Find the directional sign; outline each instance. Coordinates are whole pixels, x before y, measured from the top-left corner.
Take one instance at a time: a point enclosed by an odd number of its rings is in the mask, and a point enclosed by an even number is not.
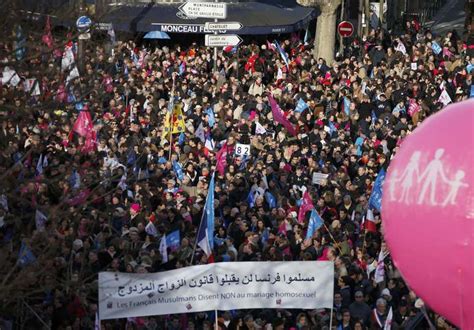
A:
[[[208,47],[218,47],[235,46],[239,45],[242,41],[242,40],[238,35],[234,35],[228,34],[230,35],[205,35],[205,45]]]
[[[227,15],[227,3],[199,2],[187,2],[179,7],[179,10],[187,16],[191,18],[205,18],[226,19]]]
[[[354,30],[354,27],[352,23],[348,21],[342,21],[338,26],[338,32],[340,36],[345,37],[349,37],[353,34]]]
[[[216,23],[212,22],[208,22],[206,23],[205,24],[205,28],[209,31],[215,31],[234,30],[240,30],[243,26],[241,23],[237,22],[222,22]]]

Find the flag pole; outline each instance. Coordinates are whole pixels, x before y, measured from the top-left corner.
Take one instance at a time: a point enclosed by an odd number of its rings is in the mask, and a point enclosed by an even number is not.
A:
[[[323,224],[325,228],[328,232],[331,238],[335,244],[340,254],[342,255],[342,252],[339,246],[339,244],[335,239],[329,229],[323,221]]]
[[[333,307],[331,307],[330,312],[331,313],[330,318],[329,330],[332,330],[333,318]]]
[[[173,126],[172,128],[173,123],[174,105],[175,82],[176,77],[175,72],[173,72],[172,75],[172,84],[171,97],[171,101],[170,99],[171,107],[170,105],[171,110],[169,126],[170,131],[169,132],[170,136],[170,140],[169,161],[171,161],[172,151],[173,131]]]

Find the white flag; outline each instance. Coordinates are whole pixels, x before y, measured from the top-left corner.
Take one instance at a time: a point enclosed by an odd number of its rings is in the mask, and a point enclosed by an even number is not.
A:
[[[0,197],[0,205],[4,210],[8,212],[9,211],[8,204],[8,200],[6,195],[4,194],[3,193]]]
[[[67,47],[63,54],[63,56],[61,62],[61,70],[63,71],[71,69],[71,68],[74,63],[74,55],[72,49],[72,47]]]
[[[391,326],[393,317],[393,313],[392,308],[391,306],[384,325],[384,330],[391,330]]]
[[[164,263],[168,262],[167,244],[166,241],[166,235],[164,234],[161,239],[160,243],[159,250],[162,256],[162,263]]]
[[[39,231],[43,231],[45,226],[45,222],[47,221],[47,217],[40,211],[37,208],[35,215],[35,219],[36,229]]]
[[[447,90],[443,90],[438,100],[439,102],[443,103],[444,106],[449,105],[447,104],[452,103],[452,100],[449,95],[446,91]]]
[[[376,283],[380,283],[384,281],[385,274],[384,261],[386,254],[384,254],[382,250],[381,250],[378,257],[377,264],[375,271],[375,275],[374,278]]]
[[[277,80],[283,79],[283,74],[281,68],[278,68],[277,76]]]
[[[20,78],[16,72],[16,71],[8,67],[5,67],[3,71],[1,82],[3,86],[9,84],[14,87],[16,87],[20,82]]]
[[[35,78],[29,78],[24,80],[24,88],[25,92],[30,93],[31,93],[32,96],[36,96],[41,94],[40,91],[39,84]]]
[[[121,191],[125,191],[127,189],[127,185],[126,183],[127,177],[126,173],[124,173],[121,178],[117,186],[123,190]]]
[[[266,133],[266,129],[258,122],[256,122],[256,126],[255,131],[256,134],[264,134]]]
[[[400,51],[403,55],[406,55],[406,48],[403,43],[399,41],[397,47],[395,49],[396,51]]]
[[[66,84],[67,84],[71,81],[79,77],[79,72],[76,65],[69,73],[66,80]]]
[[[156,228],[152,222],[151,221],[146,225],[145,229],[146,233],[151,236],[156,237],[158,236],[158,232]]]
[[[215,144],[214,140],[211,138],[207,138],[205,142],[205,146],[207,149],[211,151],[214,150]]]

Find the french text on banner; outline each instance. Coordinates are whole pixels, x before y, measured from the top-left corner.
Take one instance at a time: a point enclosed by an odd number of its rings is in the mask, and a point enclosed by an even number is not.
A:
[[[105,272],[99,273],[99,311],[100,319],[110,319],[207,311],[216,309],[223,310],[258,308],[300,308],[304,309],[327,308],[332,307],[334,267],[332,262],[322,261],[295,262],[253,262],[219,263],[195,266],[164,272],[149,274],[136,274]]]

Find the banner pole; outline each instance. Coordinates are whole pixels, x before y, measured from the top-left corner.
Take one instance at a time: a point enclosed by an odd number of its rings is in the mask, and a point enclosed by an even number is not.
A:
[[[216,308],[215,313],[215,329],[218,330],[219,330],[218,321],[218,313]]]
[[[331,313],[330,318],[329,330],[332,330],[333,318],[333,307],[331,307],[330,312]]]

